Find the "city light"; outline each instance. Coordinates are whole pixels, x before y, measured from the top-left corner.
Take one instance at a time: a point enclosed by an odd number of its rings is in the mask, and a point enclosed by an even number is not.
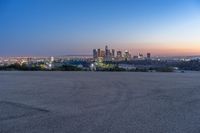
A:
[[[146,59],[151,59],[151,53],[147,53],[147,56],[145,57],[142,56],[144,55],[140,53],[137,55],[132,56],[130,52],[131,51],[125,50],[124,52],[119,50],[118,49],[117,53],[115,49],[109,49],[107,45],[106,45],[104,50],[99,48],[100,49],[93,49],[93,59],[96,61],[100,60],[107,61],[121,61],[125,60],[126,61],[136,59],[134,60],[139,59],[141,60]]]

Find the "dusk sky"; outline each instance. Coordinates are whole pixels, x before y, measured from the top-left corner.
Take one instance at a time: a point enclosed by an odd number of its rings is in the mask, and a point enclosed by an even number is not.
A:
[[[117,50],[130,50],[133,54],[150,52],[154,55],[200,55],[200,1],[196,0],[0,0],[0,56],[30,56],[34,55],[38,56],[43,55],[57,55],[80,54],[92,54],[92,48],[102,48],[106,45]]]

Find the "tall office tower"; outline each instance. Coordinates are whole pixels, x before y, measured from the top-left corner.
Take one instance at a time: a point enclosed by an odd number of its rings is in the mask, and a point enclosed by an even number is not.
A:
[[[111,57],[112,54],[110,49],[108,49],[108,57]]]
[[[100,57],[103,57],[104,59],[105,55],[105,51],[103,50],[101,50]]]
[[[147,53],[147,59],[150,59],[151,57],[151,53]]]
[[[101,57],[101,49],[98,49],[97,52],[97,57]]]
[[[93,49],[93,59],[97,59],[98,55],[98,53],[97,49]]]
[[[107,58],[109,55],[109,50],[107,44],[105,47],[105,57]]]
[[[124,53],[125,60],[130,60],[131,59],[131,55],[128,50],[125,50],[125,55]]]
[[[111,55],[114,59],[115,55],[115,51],[116,50],[112,49],[112,54]]]
[[[117,58],[122,58],[122,51],[117,51]]]

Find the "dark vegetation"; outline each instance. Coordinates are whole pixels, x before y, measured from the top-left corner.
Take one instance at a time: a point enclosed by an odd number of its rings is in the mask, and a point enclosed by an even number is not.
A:
[[[43,64],[37,65],[39,64],[35,65],[31,65],[23,64],[21,65],[17,63],[14,64],[6,66],[0,66],[0,70],[11,71],[19,70],[20,71],[82,71],[82,69],[77,67],[78,66],[68,65],[64,65],[56,68],[50,69],[44,67]]]
[[[134,61],[110,62],[103,62],[106,64],[113,64],[114,66],[115,67],[105,68],[99,68],[97,67],[96,71],[121,71],[140,72],[155,72],[153,71],[160,72],[173,72],[175,67],[180,69],[178,70],[181,70],[200,71],[200,62],[199,60],[185,61],[158,61],[146,60],[143,60],[139,61]],[[62,65],[58,67],[53,67],[52,69],[46,68],[44,63],[40,62],[42,63],[32,64],[20,64],[16,63],[11,65],[4,66],[0,66],[0,70],[9,71],[13,71],[17,70],[22,71],[88,71],[90,62],[69,62]],[[119,69],[118,64],[126,64],[133,65],[137,68],[135,69],[127,70],[123,68],[120,68]],[[81,64],[84,67],[79,67],[77,66]]]

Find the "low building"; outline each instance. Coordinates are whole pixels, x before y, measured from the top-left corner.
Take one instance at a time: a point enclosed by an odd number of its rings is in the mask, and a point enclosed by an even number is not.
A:
[[[133,65],[129,64],[119,64],[118,67],[121,68],[128,70],[132,70],[137,68]]]

